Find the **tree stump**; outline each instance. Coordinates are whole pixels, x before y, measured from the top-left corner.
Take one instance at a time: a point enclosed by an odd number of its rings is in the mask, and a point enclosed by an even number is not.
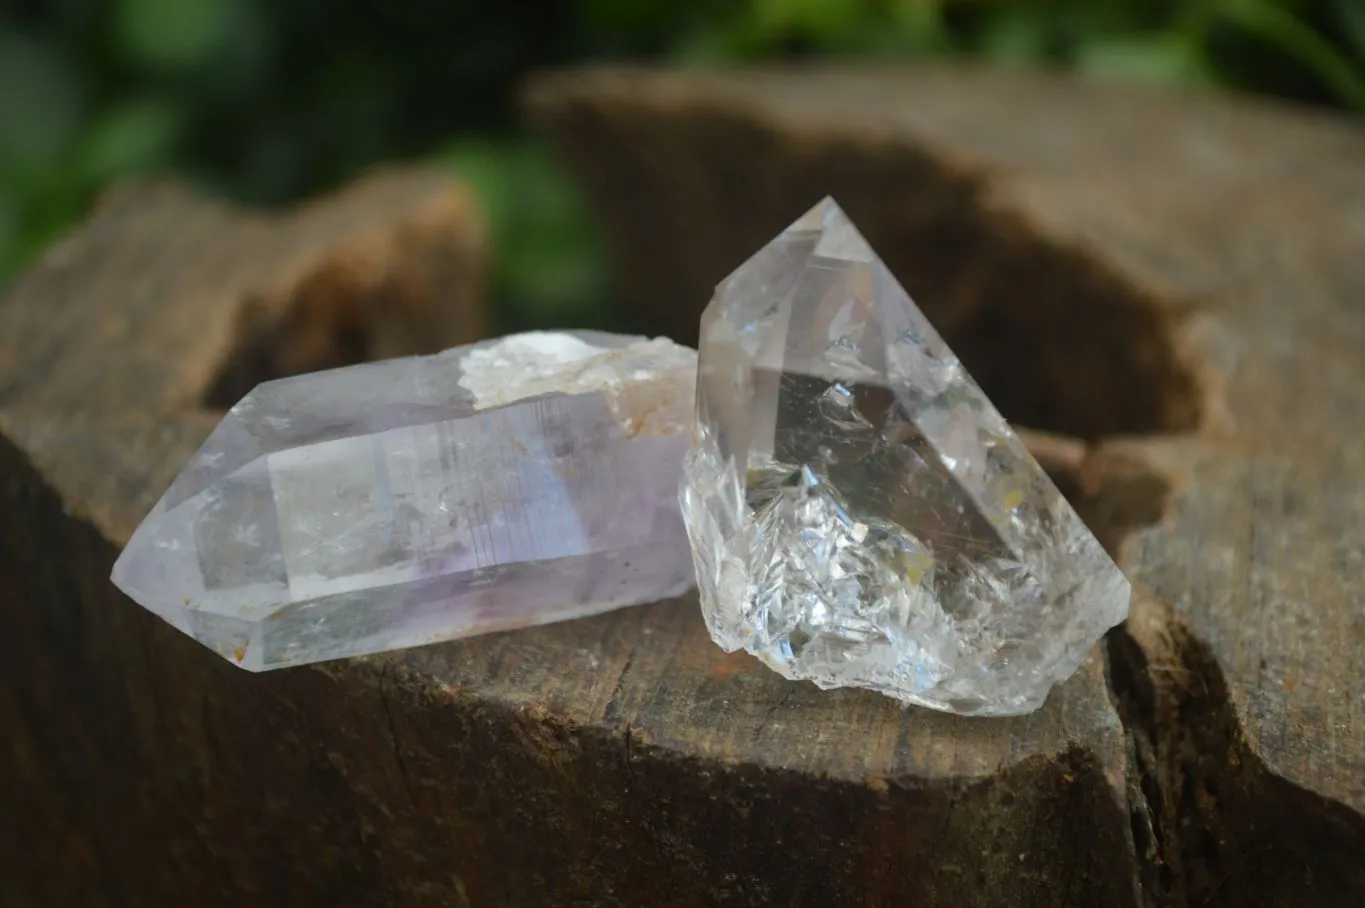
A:
[[[236,214],[162,187],[125,190],[17,282],[0,308],[0,607],[6,622],[0,695],[0,875],[13,905],[962,905],[1353,904],[1362,887],[1362,780],[1361,611],[1348,570],[1365,532],[1351,505],[1365,496],[1357,399],[1365,316],[1348,309],[1365,176],[1348,164],[1365,146],[1349,126],[1261,108],[965,72],[708,76],[604,72],[544,81],[535,100],[609,213],[643,315],[687,340],[712,284],[819,194],[838,196],[1011,417],[1046,430],[1028,441],[1144,591],[1129,626],[1029,718],[969,720],[909,709],[866,691],[816,692],[710,644],[693,598],[400,653],[251,676],[122,598],[106,579],[118,548],[214,423],[213,407],[264,375],[464,339],[480,326],[471,298],[480,242],[464,198],[424,175],[388,176],[278,219]]]
[[[821,195],[835,195],[1009,418],[1089,441],[1091,472],[1129,489],[1091,512],[1092,525],[1111,535],[1148,515],[1154,523],[1123,545],[1121,563],[1141,589],[1128,625],[1110,640],[1112,690],[1130,747],[1128,796],[1143,899],[1169,905],[1365,905],[1365,353],[1365,136],[1356,124],[1269,104],[1107,87],[1016,73],[941,69],[678,74],[606,70],[552,75],[531,86],[528,106],[559,143],[604,214],[630,294],[659,328],[689,339],[712,284]],[[1161,488],[1163,477],[1182,489],[1164,515],[1139,490]],[[1109,710],[1098,684],[1089,708]]]

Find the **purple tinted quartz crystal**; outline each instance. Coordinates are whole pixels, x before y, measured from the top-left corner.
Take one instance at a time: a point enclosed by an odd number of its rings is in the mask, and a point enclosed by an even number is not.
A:
[[[574,618],[679,594],[692,584],[691,559],[675,495],[692,418],[696,353],[667,341],[597,333],[527,333],[425,356],[384,361],[263,383],[232,408],[136,532],[114,567],[113,580],[132,599],[245,669],[262,670],[401,648],[499,630]]]

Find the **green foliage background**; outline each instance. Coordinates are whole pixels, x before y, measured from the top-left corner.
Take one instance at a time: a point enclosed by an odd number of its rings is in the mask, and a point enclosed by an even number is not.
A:
[[[333,186],[370,162],[433,155],[472,182],[488,207],[496,239],[495,294],[503,328],[552,323],[601,324],[608,290],[602,248],[582,201],[544,148],[519,131],[514,104],[515,84],[529,69],[595,59],[643,59],[693,65],[809,57],[907,59],[950,56],[982,57],[1002,64],[1059,64],[1097,77],[1243,89],[1356,112],[1365,111],[1365,0],[659,0],[457,0],[390,3],[368,0],[13,0],[0,3],[0,283],[83,214],[100,187],[113,180],[145,172],[176,171],[224,195],[258,204],[278,204]]]

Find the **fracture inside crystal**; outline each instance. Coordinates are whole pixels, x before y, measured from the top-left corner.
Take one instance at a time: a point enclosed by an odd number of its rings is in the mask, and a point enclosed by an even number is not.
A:
[[[923,316],[837,206],[826,199],[722,283],[703,317],[698,386],[698,416],[681,494],[708,628],[723,648],[749,650],[784,675],[828,686],[864,686],[910,701],[962,713],[1011,714],[1037,708],[1054,682],[1070,674],[1099,635],[1127,612],[1127,582]]]

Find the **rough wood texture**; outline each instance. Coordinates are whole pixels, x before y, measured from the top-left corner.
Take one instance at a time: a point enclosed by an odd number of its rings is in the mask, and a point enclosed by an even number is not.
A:
[[[315,363],[369,349],[328,328],[315,346],[309,308],[300,332],[257,333],[253,300],[276,299],[278,310],[352,305],[343,294],[295,297],[276,288],[315,287],[314,274],[388,275],[358,284],[414,288],[375,324],[435,305],[446,285],[425,275],[460,275],[469,263],[464,202],[420,176],[374,184],[285,218],[259,221],[165,190],[126,191],[20,279],[0,309],[0,570],[3,755],[0,872],[12,904],[712,905],[717,904],[1136,905],[1137,864],[1128,815],[1128,746],[1097,655],[1033,717],[975,722],[900,708],[881,696],[787,684],[746,657],[727,657],[708,641],[694,601],[670,602],[587,620],[370,659],[255,676],[237,670],[120,597],[106,579],[117,549],[215,420],[200,404],[235,374],[248,382],[314,349]],[[1036,435],[1033,446],[1088,513],[1118,535],[1132,511],[1130,478],[1101,466],[1081,442]]]
[[[1130,790],[1145,899],[1171,905],[1365,905],[1365,418],[1365,270],[1365,135],[1352,123],[1228,99],[1150,93],[1004,73],[951,70],[817,72],[720,75],[596,72],[550,76],[533,86],[528,100],[599,200],[633,298],[663,301],[655,324],[686,337],[715,280],[822,194],[832,193],[867,232],[1009,417],[1099,441],[1091,472],[1127,486],[1091,519],[1140,523],[1144,485],[1170,476],[1183,488],[1173,509],[1126,547],[1123,564],[1143,590],[1125,632],[1112,639],[1115,687],[1134,753]]]
[[[215,419],[199,403],[292,362],[293,334],[258,330],[249,309],[303,310],[290,288],[364,236],[375,254],[360,286],[405,286],[417,311],[437,302],[446,281],[400,275],[458,274],[465,243],[390,241],[433,209],[464,204],[417,176],[264,222],[147,189],[111,202],[14,286],[0,309],[0,647],[0,854],[1,904],[882,905],[1352,904],[1362,900],[1361,609],[1349,568],[1362,547],[1359,384],[1365,376],[1357,269],[1365,141],[1343,125],[1260,108],[967,72],[715,78],[606,73],[545,83],[538,101],[609,212],[636,286],[685,337],[714,280],[815,196],[833,190],[901,272],[1013,417],[1098,442],[1034,435],[1029,441],[1111,547],[1128,535],[1125,564],[1146,587],[1128,633],[1113,640],[1115,699],[1099,653],[1033,717],[972,721],[901,709],[880,696],[787,684],[746,658],[718,653],[689,600],[383,657],[253,676],[235,669],[120,597],[106,579],[116,551]],[[333,327],[310,363],[386,349]],[[1162,509],[1171,477],[1184,484],[1177,504]],[[641,255],[659,272],[646,284]]]

